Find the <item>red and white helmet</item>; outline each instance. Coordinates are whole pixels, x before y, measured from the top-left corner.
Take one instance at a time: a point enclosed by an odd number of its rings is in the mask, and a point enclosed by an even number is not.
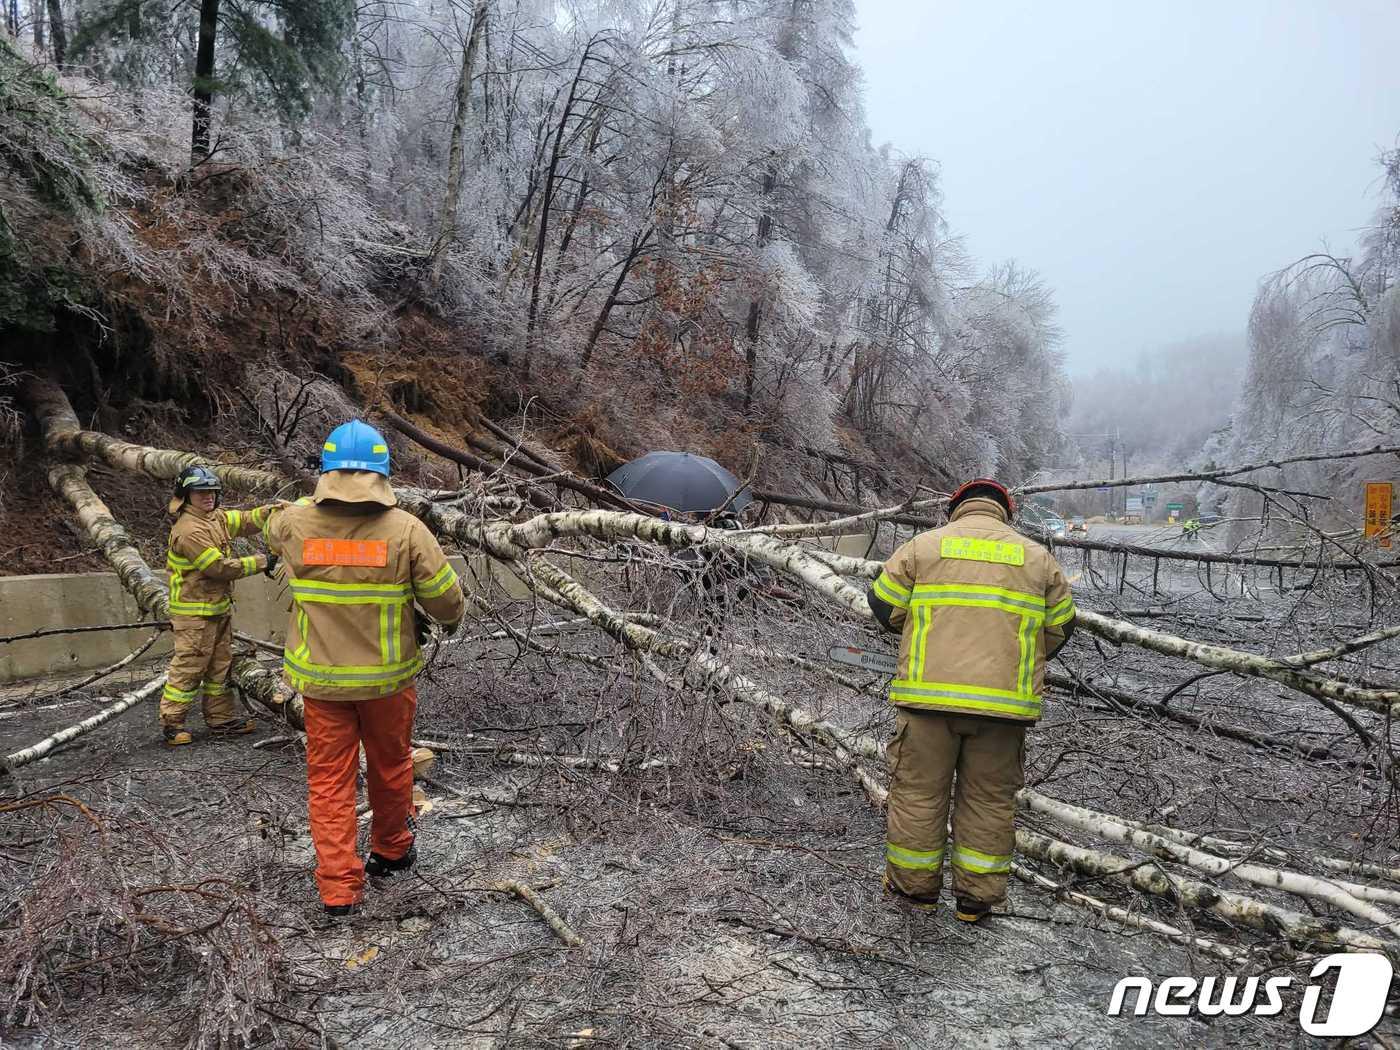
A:
[[[950,515],[963,500],[972,497],[981,496],[995,499],[1003,505],[1009,516],[1014,516],[1016,508],[1014,499],[1009,490],[999,482],[986,478],[974,478],[961,486],[950,496],[947,509]]]

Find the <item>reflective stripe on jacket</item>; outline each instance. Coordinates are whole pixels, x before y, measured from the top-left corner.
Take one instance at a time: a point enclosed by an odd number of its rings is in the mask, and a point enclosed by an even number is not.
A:
[[[423,666],[415,635],[415,602],[435,620],[454,625],[462,618],[466,602],[456,576],[432,532],[417,518],[397,508],[391,487],[381,475],[365,471],[334,471],[321,476],[315,496],[279,511],[264,530],[269,547],[283,558],[293,602],[284,655],[284,675],[290,687],[316,699],[355,701],[390,695],[410,683]]]
[[[169,574],[170,599],[169,612],[171,616],[218,617],[232,609],[232,581],[263,571],[267,563],[264,555],[236,556],[231,553],[231,539],[260,531],[277,508],[275,504],[258,507],[248,511],[216,509],[206,514],[186,502],[179,510],[169,537],[166,564]]]
[[[1001,506],[995,500],[974,498],[962,502],[944,527],[921,534],[898,549],[870,588],[873,608],[876,599],[889,607],[888,626],[902,631],[898,672],[890,687],[890,701],[906,708],[1034,721],[1040,717],[1046,659],[1068,639],[1075,614],[1074,602],[1060,567],[1047,550],[1012,529]]]

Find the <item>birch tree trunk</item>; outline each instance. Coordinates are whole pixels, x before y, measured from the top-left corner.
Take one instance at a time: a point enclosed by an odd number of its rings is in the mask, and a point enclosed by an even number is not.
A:
[[[49,379],[34,377],[27,382],[23,392],[24,398],[40,424],[45,442],[51,451],[81,458],[99,459],[118,469],[141,473],[157,479],[173,479],[186,467],[198,465],[210,467],[228,487],[255,493],[270,495],[293,487],[286,479],[269,471],[216,463],[192,453],[136,445],[98,432],[83,429],[66,395],[58,385]]]
[[[40,759],[57,747],[91,731],[159,692],[165,683],[167,677],[163,674],[124,696],[81,722],[66,728],[28,747],[12,753],[0,759],[0,772],[11,771]]]
[[[863,591],[851,585],[845,577],[875,578],[883,568],[879,561],[813,553],[770,536],[665,522],[645,515],[596,510],[574,511],[540,515],[519,525],[482,521],[434,504],[414,492],[400,490],[400,505],[437,530],[504,562],[521,562],[531,548],[543,547],[560,538],[592,538],[607,541],[637,539],[674,549],[692,547],[748,558],[790,576],[862,618],[872,617]],[[1109,640],[1192,661],[1211,668],[1273,680],[1305,694],[1350,704],[1400,716],[1400,690],[1363,688],[1332,680],[1272,658],[1174,636],[1080,609],[1075,625]],[[80,429],[63,392],[52,384],[34,380],[26,391],[51,445],[99,457],[114,466],[168,479],[200,459],[192,454],[138,446]],[[284,482],[269,472],[214,465],[228,484],[269,492]]]
[[[1150,867],[1126,858],[1064,843],[1037,832],[1017,829],[1015,846],[1026,855],[1093,877],[1106,877],[1149,894],[1176,900],[1216,915],[1225,921],[1244,925],[1303,944],[1317,944],[1384,953],[1394,950],[1395,946],[1363,932],[1332,921],[1274,906],[1193,880],[1169,873],[1157,866]]]
[[[1216,856],[1147,831],[1133,828],[1109,815],[1049,798],[1035,791],[1022,791],[1017,798],[1032,811],[1047,814],[1063,824],[1090,832],[1099,837],[1133,846],[1151,855],[1176,862],[1212,875],[1232,875],[1249,883],[1322,901],[1393,933],[1397,933],[1397,922],[1382,910],[1357,898],[1337,884],[1307,875]]]

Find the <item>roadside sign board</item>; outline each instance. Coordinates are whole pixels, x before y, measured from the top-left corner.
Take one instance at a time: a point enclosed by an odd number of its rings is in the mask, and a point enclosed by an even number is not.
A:
[[[828,649],[828,658],[833,661],[891,675],[897,674],[898,660],[895,656],[866,649],[847,646],[833,646]]]
[[[1393,497],[1393,484],[1389,482],[1367,482],[1365,488],[1365,513],[1364,534],[1366,538],[1379,537],[1379,546],[1389,548],[1393,545],[1390,533],[1390,520],[1392,515]]]
[[[1169,502],[1165,505],[1167,510],[1173,512],[1179,512],[1183,510],[1184,504],[1176,502]]]

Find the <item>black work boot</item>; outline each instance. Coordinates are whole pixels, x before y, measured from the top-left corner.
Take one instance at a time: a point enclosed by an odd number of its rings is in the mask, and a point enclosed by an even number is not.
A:
[[[975,923],[981,920],[991,913],[991,905],[971,898],[957,897],[955,915],[958,920],[968,923]]]
[[[885,893],[897,902],[904,904],[924,912],[933,912],[937,910],[938,904],[938,894],[926,895],[911,895],[905,893],[897,887],[886,872],[882,880],[882,887]]]
[[[350,904],[323,904],[323,909],[326,916],[334,919],[350,917],[357,914],[361,905],[352,903]]]
[[[383,857],[377,853],[371,852],[365,866],[365,871],[368,876],[375,877],[391,877],[396,874],[407,871],[413,868],[417,861],[416,841],[409,848],[402,857],[391,860]]]

